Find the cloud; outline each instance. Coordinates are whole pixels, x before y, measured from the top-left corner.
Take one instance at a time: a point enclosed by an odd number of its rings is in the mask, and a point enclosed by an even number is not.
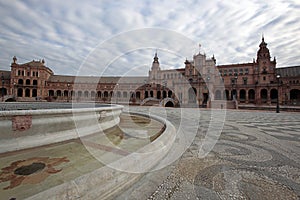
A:
[[[198,43],[202,44],[201,51],[206,53],[208,57],[215,55],[219,64],[251,62],[256,55],[262,34],[264,35],[272,56],[277,56],[277,67],[300,65],[300,58],[297,54],[300,44],[300,29],[298,25],[300,18],[300,4],[296,1],[286,1],[278,0],[267,2],[257,0],[247,1],[234,0],[230,1],[215,0],[211,1],[140,1],[129,0],[125,1],[46,1],[40,2],[33,0],[31,1],[0,1],[1,25],[0,38],[1,45],[0,58],[1,69],[9,70],[12,57],[16,55],[20,63],[36,59],[44,58],[47,65],[57,74],[76,74],[84,60],[98,47],[107,40],[128,31],[146,28],[156,28],[172,30],[187,37],[194,41],[190,48],[191,52],[187,55],[180,55],[184,58],[191,59],[194,53],[199,52]],[[147,49],[129,53],[124,51],[126,56],[122,57],[119,63],[108,72],[114,75],[121,75],[130,69],[130,63],[134,63],[149,66],[143,74],[141,69],[136,70],[137,75],[146,75],[150,68],[155,47],[151,50]],[[132,38],[123,42],[118,42],[105,52],[107,56],[131,47],[136,41]],[[165,53],[160,53],[161,63],[165,62],[169,66],[182,66],[183,60],[169,56]],[[90,64],[92,70],[103,67],[101,61],[94,59],[95,63]],[[164,42],[167,48],[173,40],[165,36]],[[152,34],[143,39],[156,41],[156,34]],[[141,38],[138,42],[144,42],[141,34]]]

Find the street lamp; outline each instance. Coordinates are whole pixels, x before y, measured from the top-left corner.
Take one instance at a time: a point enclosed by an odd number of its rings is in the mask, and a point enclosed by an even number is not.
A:
[[[116,86],[117,90],[116,99],[116,104],[118,104],[118,99],[119,93],[118,89],[120,88],[118,88],[119,84],[117,82]]]
[[[277,81],[277,100],[276,113],[279,113],[280,112],[279,101],[279,87],[280,81],[279,83],[280,79],[280,74],[278,74],[276,75]]]
[[[70,84],[68,82],[67,87],[68,89],[67,102],[69,102],[69,92]]]
[[[234,87],[235,85],[236,87],[238,77],[236,76],[235,76],[232,82],[232,100],[235,100],[236,96],[236,89],[234,95],[233,93],[234,89],[233,91]]]

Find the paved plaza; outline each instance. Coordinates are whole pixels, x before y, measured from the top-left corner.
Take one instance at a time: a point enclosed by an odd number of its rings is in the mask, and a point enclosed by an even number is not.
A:
[[[125,107],[124,111],[136,112],[147,114],[154,114],[169,120],[175,127],[177,131],[177,137],[171,149],[165,159],[161,161],[158,168],[146,173],[134,184],[116,196],[110,198],[119,200],[128,199],[138,200],[143,199],[248,199],[300,199],[300,113],[292,112],[283,112],[279,113],[260,111],[232,110],[215,110],[191,108],[174,108],[144,107]],[[12,182],[4,181],[6,177],[2,178],[1,189],[2,197],[9,198],[23,199],[34,194],[104,166],[99,161],[92,157],[78,139],[55,144],[1,155],[1,168],[6,167],[6,170],[14,166],[15,162],[33,162],[29,159],[36,159],[35,163],[41,163],[44,158],[43,163],[47,163],[47,172],[41,176],[31,177],[31,179],[16,179]],[[120,143],[119,139],[120,135],[112,135],[110,140],[121,144],[118,151],[102,143],[99,138],[100,145],[92,145],[99,139],[88,137],[86,144],[98,152],[108,152],[116,158],[125,156],[149,143],[141,137],[134,137],[129,133],[141,129],[148,129],[155,133],[161,129],[160,125],[152,122],[152,126],[143,126],[136,120],[134,128],[128,125],[127,118],[122,118],[120,127],[126,132],[127,143]],[[80,197],[76,199],[86,199]]]
[[[300,113],[295,113],[283,112],[279,113],[259,111],[251,111],[227,110],[222,132],[216,144],[210,153],[204,157],[199,156],[199,149],[203,142],[204,134],[208,134],[207,132],[212,115],[211,111],[203,109],[189,109],[189,115],[184,117],[190,117],[191,120],[200,113],[199,128],[193,142],[177,161],[160,170],[147,173],[141,180],[128,190],[116,199],[222,199],[300,199]],[[165,116],[178,127],[179,125],[178,121],[181,114],[181,109],[171,108],[159,112],[155,110],[156,114]],[[129,109],[141,112],[151,112],[151,108],[141,107],[131,108]]]

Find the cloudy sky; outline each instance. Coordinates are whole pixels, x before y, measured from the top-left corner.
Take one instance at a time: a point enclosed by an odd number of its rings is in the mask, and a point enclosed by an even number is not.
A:
[[[199,51],[199,44],[201,44],[200,52],[206,54],[208,58],[215,54],[218,64],[251,62],[255,57],[263,33],[272,57],[277,56],[277,67],[300,65],[300,4],[298,0],[275,0],[271,1],[251,0],[232,0],[228,1],[220,0],[169,1],[159,0],[131,0],[67,1],[56,0],[30,1],[14,1],[0,0],[0,46],[0,69],[9,70],[13,55],[17,56],[19,64],[33,60],[45,59],[46,65],[52,69],[55,74],[65,74],[74,75],[83,73],[96,76],[100,72],[105,75],[147,75],[154,53],[158,52],[162,68],[170,68],[183,67],[184,58],[192,59],[193,55]],[[178,50],[187,45],[190,52]],[[89,66],[83,70],[82,66]]]

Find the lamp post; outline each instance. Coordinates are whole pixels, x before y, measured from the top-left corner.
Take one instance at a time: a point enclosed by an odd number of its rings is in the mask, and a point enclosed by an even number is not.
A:
[[[67,102],[69,102],[69,97],[70,93],[69,92],[70,84],[68,82],[67,87],[68,89]]]
[[[279,87],[280,81],[279,83],[280,79],[280,74],[278,74],[276,75],[277,81],[277,100],[276,113],[279,113],[280,112],[279,101]]]
[[[118,89],[120,88],[118,88],[119,84],[117,82],[116,86],[117,90],[116,99],[116,104],[118,104],[118,99],[119,93]]]

